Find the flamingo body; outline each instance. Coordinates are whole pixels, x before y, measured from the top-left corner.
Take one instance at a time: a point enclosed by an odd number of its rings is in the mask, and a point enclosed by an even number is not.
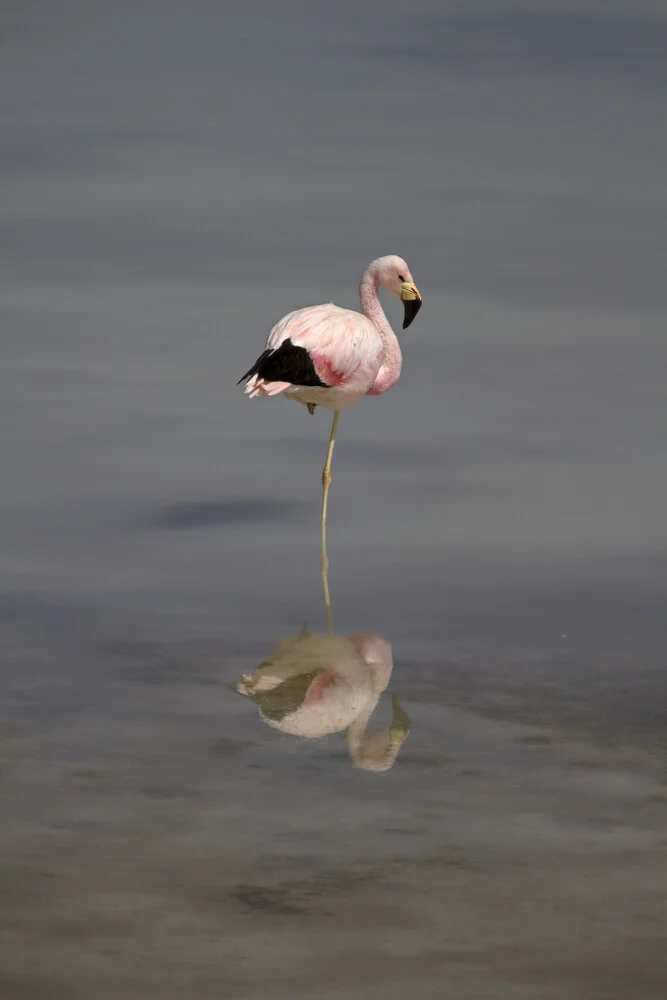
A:
[[[310,406],[319,406],[336,411],[349,407],[365,394],[378,395],[392,386],[400,376],[402,359],[399,344],[379,301],[378,290],[382,284],[405,305],[404,329],[408,326],[421,306],[421,296],[413,282],[407,263],[395,254],[373,260],[364,272],[359,289],[361,313],[329,303],[303,308],[287,314],[273,327],[267,339],[264,351],[239,382],[246,382],[245,392],[251,397],[282,395]]]
[[[362,314],[329,303],[296,310],[283,317],[272,329],[267,339],[265,350],[252,369],[245,391],[250,397],[282,394],[306,404],[310,403],[332,410],[346,409],[368,392],[378,374],[382,362],[383,342],[378,331],[370,320]]]

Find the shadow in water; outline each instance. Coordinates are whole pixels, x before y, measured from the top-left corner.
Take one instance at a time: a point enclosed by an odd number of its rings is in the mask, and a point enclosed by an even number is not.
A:
[[[272,651],[252,673],[242,675],[235,689],[255,702],[264,722],[286,734],[312,740],[337,732],[345,732],[350,756],[355,766],[372,771],[387,771],[392,767],[410,730],[410,719],[392,695],[392,722],[376,735],[366,736],[368,723],[390,681],[393,668],[391,645],[372,631],[343,636],[332,634],[311,634],[305,625],[300,634],[280,640]]]

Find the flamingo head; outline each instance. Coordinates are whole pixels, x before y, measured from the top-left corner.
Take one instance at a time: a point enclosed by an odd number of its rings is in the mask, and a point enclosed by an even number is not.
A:
[[[396,697],[392,695],[392,720],[389,726],[378,733],[365,740],[357,747],[351,755],[356,766],[365,770],[377,772],[384,772],[389,770],[394,764],[403,743],[409,735],[411,724],[409,717],[398,701]]]
[[[407,328],[413,321],[422,305],[422,297],[412,277],[409,267],[404,259],[396,255],[389,255],[378,259],[374,263],[379,284],[386,288],[391,294],[400,299],[404,306],[403,330]]]

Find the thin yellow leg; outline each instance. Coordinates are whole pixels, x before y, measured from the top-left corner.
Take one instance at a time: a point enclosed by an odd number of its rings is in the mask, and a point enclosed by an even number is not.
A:
[[[323,493],[321,523],[321,574],[329,633],[333,634],[333,623],[328,582],[328,562],[326,546],[326,521],[328,494],[331,481],[331,476],[330,472],[332,455],[334,446],[340,411],[335,411],[328,445],[327,456],[322,476]]]

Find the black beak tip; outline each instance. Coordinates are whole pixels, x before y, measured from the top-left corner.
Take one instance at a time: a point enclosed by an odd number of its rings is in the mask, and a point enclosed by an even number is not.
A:
[[[405,330],[412,323],[420,309],[422,304],[421,299],[413,299],[404,301],[404,312],[403,329]]]

